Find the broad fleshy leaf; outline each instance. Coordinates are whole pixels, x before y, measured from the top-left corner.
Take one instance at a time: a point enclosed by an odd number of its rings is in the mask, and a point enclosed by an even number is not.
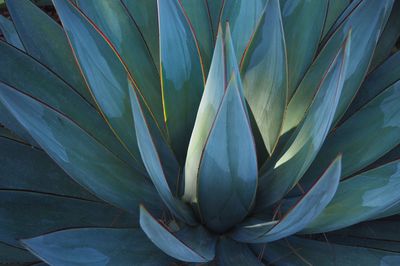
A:
[[[241,228],[237,229],[239,240],[235,236],[236,232],[233,233],[233,237],[239,241],[254,243],[263,243],[270,242],[295,234],[303,229],[322,212],[332,199],[338,186],[340,178],[341,166],[341,156],[339,156],[316,182],[310,190],[306,192],[284,216],[280,221],[271,227],[271,223],[267,223],[247,225],[244,229],[248,231],[252,231],[247,237],[241,232]]]
[[[257,162],[255,146],[249,121],[246,113],[244,100],[241,95],[240,89],[240,80],[235,73],[232,77],[224,96],[212,127],[209,133],[202,156],[199,168],[198,185],[198,203],[202,219],[209,228],[219,232],[223,232],[242,220],[247,214],[252,206],[255,196],[257,185]]]
[[[48,67],[57,74],[74,88],[87,100],[91,103],[95,103],[88,89],[80,72],[70,48],[64,31],[61,26],[57,23],[39,8],[29,0],[6,0],[7,8],[12,18],[19,36],[28,54],[30,55]]]
[[[223,237],[218,241],[217,250],[217,255],[216,260],[218,265],[225,266],[235,265],[240,266],[252,265],[253,266],[261,266],[263,265],[259,259],[255,255],[246,244],[235,242],[235,241],[225,237]]]
[[[159,209],[161,205],[156,192],[145,176],[121,160],[79,126],[67,117],[41,102],[15,89],[2,84],[0,88],[0,100],[31,135],[49,155],[53,159],[62,167],[65,172],[71,176],[79,183],[100,198],[133,213],[138,213],[138,206],[140,202],[147,202],[149,206]]]
[[[173,167],[175,165],[178,169],[178,171],[174,171],[176,180],[179,180],[179,166],[174,157],[172,152],[169,153],[170,161],[171,165],[166,166],[164,161],[164,166],[163,166],[158,149],[162,149],[162,147],[157,147],[158,144],[152,135],[147,121],[143,112],[144,107],[141,105],[137,89],[132,87],[131,86],[130,96],[135,124],[136,135],[140,151],[144,164],[151,179],[161,198],[169,209],[175,216],[189,224],[196,224],[196,222],[192,211],[189,206],[184,203],[174,196],[167,181],[166,170],[165,172],[164,167]],[[160,144],[166,146],[165,142]]]
[[[20,246],[19,240],[23,238],[29,238],[51,231],[57,230],[68,227],[97,226],[130,226],[137,223],[136,219],[131,215],[121,219],[121,211],[106,204],[77,198],[61,196],[45,193],[28,192],[19,190],[6,190],[0,189],[0,198],[1,202],[0,211],[1,220],[0,233],[0,241],[15,246]],[[120,222],[115,218],[120,218]]]
[[[184,228],[176,232],[172,232],[169,228],[159,221],[154,218],[142,205],[140,208],[140,226],[150,240],[159,248],[167,254],[181,261],[203,263],[213,260],[215,253],[216,237],[207,232],[202,226],[200,226],[193,228]]]
[[[316,157],[330,129],[338,103],[342,93],[344,78],[349,61],[349,51],[352,44],[350,34],[331,64],[329,69],[321,82],[320,86],[313,102],[305,118],[289,140],[276,163],[274,163],[273,168],[260,177],[256,207],[256,211],[262,211],[267,207],[282,198],[301,178]],[[340,151],[330,158],[331,162],[340,152]]]
[[[88,228],[78,228],[74,229],[64,230],[39,236],[29,239],[22,240],[22,242],[31,252],[44,261],[51,265],[134,265],[171,265],[173,259],[167,256],[149,241],[145,234],[139,229]]]
[[[389,15],[393,0],[384,1],[378,0],[364,0],[352,11],[341,25],[328,40],[307,72],[289,103],[285,118],[282,134],[287,132],[299,125],[313,100],[313,97],[316,92],[321,80],[329,68],[330,63],[350,30],[353,32],[350,50],[350,56],[347,70],[344,77],[345,81],[343,91],[335,114],[334,125],[341,118],[352,100],[365,76],[374,51],[375,46]],[[368,23],[365,19],[368,18]]]
[[[137,146],[133,120],[129,97],[128,73],[111,46],[101,34],[83,15],[69,0],[54,0],[54,4],[62,22],[82,72],[89,87],[106,120],[118,138],[136,160],[140,162],[140,154]],[[133,130],[126,130],[128,128]]]
[[[244,56],[241,72],[243,81],[244,93],[261,134],[265,145],[269,153],[272,154],[278,139],[280,133],[286,106],[287,90],[287,68],[285,38],[282,26],[281,13],[279,5],[279,0],[269,0],[254,33]]]
[[[183,162],[186,156],[187,149],[189,142],[191,133],[195,120],[202,93],[204,88],[204,79],[205,75],[200,56],[200,51],[193,32],[178,0],[158,0],[160,45],[160,58],[161,84],[163,96],[164,113],[164,117],[172,146],[177,156],[179,162]]]
[[[379,94],[366,105],[353,115],[328,136],[316,159],[313,163],[306,175],[308,182],[311,182],[311,176],[320,174],[322,168],[328,164],[334,157],[339,152],[343,154],[343,163],[342,178],[345,178],[357,172],[375,161],[395,147],[400,143],[400,80]]]
[[[400,161],[396,161],[372,170],[359,174],[341,182],[335,195],[331,202],[321,214],[311,223],[305,228],[304,233],[315,233],[331,231],[343,228],[366,220],[370,220],[380,216],[388,208],[400,201],[400,196],[398,192],[400,188]]]
[[[292,0],[281,0],[280,2],[281,8],[287,55],[288,87],[288,99],[290,99],[308,68],[311,64],[314,56],[316,53],[319,42],[324,25],[326,12],[329,0],[316,0],[312,1]],[[341,2],[336,0],[330,2]]]
[[[185,164],[185,189],[184,196],[185,200],[195,203],[197,200],[197,185],[199,165],[206,141],[214,121],[223,97],[226,86],[226,71],[225,48],[222,30],[220,26],[217,38],[212,61],[204,92],[199,106],[197,115],[190,141]]]
[[[324,241],[318,241],[292,237],[286,240],[270,243],[266,245],[258,245],[254,247],[255,252],[261,254],[266,262],[276,265],[319,265],[334,266],[339,265],[343,266],[366,265],[396,265],[400,263],[400,256],[398,253],[390,252],[383,250],[345,245],[338,245]]]
[[[165,133],[165,126],[162,105],[161,88],[159,74],[155,64],[143,37],[141,33],[120,0],[96,1],[98,0],[78,0],[77,3],[79,7],[91,20],[100,31],[105,35],[107,39],[117,52],[122,63],[126,65],[130,76],[134,82],[144,100],[159,128]]]

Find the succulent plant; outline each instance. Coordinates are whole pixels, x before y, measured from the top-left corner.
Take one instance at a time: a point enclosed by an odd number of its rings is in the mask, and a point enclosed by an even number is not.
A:
[[[216,265],[400,265],[400,235],[399,230],[400,194],[400,52],[393,51],[400,33],[400,1],[388,0],[157,0],[52,0],[62,26],[29,0],[5,0],[10,18],[0,16],[0,28],[3,35],[0,48],[0,263],[25,265],[177,265],[197,263]]]

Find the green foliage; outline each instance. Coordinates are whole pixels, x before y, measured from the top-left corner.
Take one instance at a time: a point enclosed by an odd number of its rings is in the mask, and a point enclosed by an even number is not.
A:
[[[216,265],[400,265],[400,236],[398,232],[400,207],[400,53],[393,49],[400,34],[400,3],[393,0],[251,0],[245,1],[223,0],[52,0],[62,25],[38,8],[49,1],[5,0],[9,17],[0,16],[0,151],[0,264],[53,265],[169,265],[197,263]]]

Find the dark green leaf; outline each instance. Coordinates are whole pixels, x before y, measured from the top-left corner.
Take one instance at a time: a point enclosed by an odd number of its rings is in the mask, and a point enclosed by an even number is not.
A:
[[[228,238],[223,237],[219,241],[217,247],[217,256],[216,260],[218,265],[225,266],[235,265],[236,266],[259,266],[263,265],[260,261],[249,248],[246,244],[236,242]]]
[[[171,230],[159,221],[154,218],[143,206],[141,206],[140,213],[140,224],[142,229],[152,242],[159,248],[167,254],[182,261],[204,263],[213,260],[215,253],[216,238],[205,230],[203,227],[180,229],[184,231],[172,233]]]
[[[30,265],[33,263],[38,261],[38,259],[33,256],[33,255],[26,250],[21,248],[8,245],[0,242],[0,264],[7,265],[22,265],[26,264]]]
[[[60,231],[21,241],[31,252],[44,261],[51,265],[89,265],[91,266],[108,265],[171,265],[173,259],[167,256],[150,242],[144,233],[139,229],[122,229],[100,228],[79,228]]]
[[[207,3],[211,21],[213,33],[213,36],[216,36],[218,31],[219,24],[221,23],[220,20],[220,18],[222,10],[224,3],[225,0],[207,0]]]
[[[329,0],[327,12],[322,36],[325,36],[342,13],[352,1],[353,0]]]

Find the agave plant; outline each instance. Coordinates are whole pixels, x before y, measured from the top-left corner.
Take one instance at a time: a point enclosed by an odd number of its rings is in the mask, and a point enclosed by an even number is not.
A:
[[[400,33],[400,1],[386,0],[203,0],[52,0],[62,26],[29,0],[5,0],[10,18],[0,16],[0,28],[3,35],[0,45],[0,256],[0,263],[24,265],[178,265],[194,263],[223,265],[400,265],[400,239],[398,214],[400,209],[400,53],[393,50]]]

